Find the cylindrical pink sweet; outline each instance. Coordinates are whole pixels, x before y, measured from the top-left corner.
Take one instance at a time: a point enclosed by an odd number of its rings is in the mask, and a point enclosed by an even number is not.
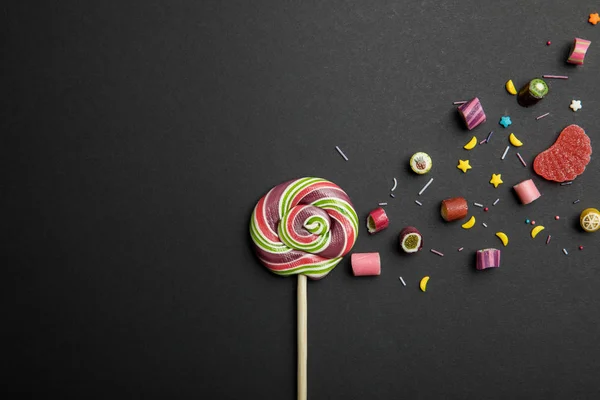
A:
[[[476,270],[483,270],[489,268],[496,268],[500,266],[500,261],[501,251],[497,249],[491,248],[484,249],[476,251]]]
[[[532,179],[530,179],[521,182],[513,187],[519,198],[523,204],[529,204],[539,198],[541,195]]]
[[[441,206],[441,215],[444,220],[449,222],[465,218],[468,213],[468,205],[466,199],[459,197],[454,198],[446,199],[442,201]]]
[[[389,220],[383,208],[379,207],[370,212],[367,221],[367,226],[369,234],[373,234],[387,228],[389,224]]]
[[[575,38],[571,48],[570,54],[567,60],[567,62],[572,64],[581,65],[584,63],[584,59],[587,51],[591,43],[591,41],[584,39],[579,38]]]
[[[381,266],[380,257],[379,253],[353,253],[351,256],[351,264],[354,276],[376,276],[380,275],[381,271]]]
[[[486,116],[484,112],[483,108],[478,98],[476,97],[466,103],[458,107],[459,112],[466,124],[468,130],[472,130],[480,124],[486,121]]]

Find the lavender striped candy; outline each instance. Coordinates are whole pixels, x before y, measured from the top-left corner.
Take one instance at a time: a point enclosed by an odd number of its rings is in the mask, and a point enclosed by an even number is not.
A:
[[[465,122],[469,130],[473,129],[482,123],[486,121],[486,116],[484,112],[483,108],[478,98],[473,98],[473,99],[462,105],[458,107],[458,110]]]
[[[476,270],[483,270],[489,268],[496,268],[500,266],[500,259],[501,251],[497,249],[490,248],[486,249],[478,250],[476,254]]]

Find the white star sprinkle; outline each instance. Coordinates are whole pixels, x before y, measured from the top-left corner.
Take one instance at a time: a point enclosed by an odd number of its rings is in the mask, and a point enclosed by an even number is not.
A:
[[[581,101],[579,100],[572,100],[571,104],[569,107],[575,112],[581,109],[582,108]]]

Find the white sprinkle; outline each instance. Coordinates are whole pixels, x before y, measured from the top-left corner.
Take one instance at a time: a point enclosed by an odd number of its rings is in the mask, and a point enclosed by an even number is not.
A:
[[[422,194],[428,187],[432,182],[433,180],[433,178],[431,178],[428,183],[424,186],[418,194],[419,196],[422,195]]]
[[[570,185],[574,182],[570,181],[568,182],[564,182],[559,185],[563,186]]]
[[[536,120],[542,119],[543,118],[549,115],[550,114],[549,112],[544,114],[543,114],[537,117],[536,116]]]
[[[574,201],[573,204],[576,204],[580,202],[580,200],[578,199]]]
[[[444,254],[434,249],[430,249],[431,252],[441,257],[445,256],[444,255]]]
[[[495,200],[493,204],[494,207],[500,200],[499,198]]]
[[[504,153],[503,154],[501,158],[503,160],[504,160],[510,147],[511,146],[507,146]]]
[[[483,208],[483,205],[479,203],[474,202],[473,204],[478,207]]]
[[[461,105],[467,103],[467,101],[457,101],[453,102],[453,105]]]
[[[394,184],[392,188],[391,189],[392,192],[396,189],[397,185],[397,179],[395,178],[393,178]]]
[[[565,255],[568,255],[568,251],[564,248],[562,250]]]
[[[382,202],[377,204],[380,206],[386,206],[389,204],[386,202]]]
[[[402,277],[400,275],[399,279],[402,283],[405,287],[406,285],[406,284]]]
[[[416,201],[414,202],[420,206],[422,206],[422,203],[417,200],[414,200]]]
[[[392,193],[390,193],[390,197],[395,198],[395,195]]]
[[[461,247],[457,250],[460,252],[465,248],[463,247]]]
[[[345,160],[346,161],[348,161],[348,158],[347,157],[343,152],[338,146],[335,146],[335,147],[338,152]]]
[[[488,227],[486,223],[482,223],[483,226],[487,228]]]

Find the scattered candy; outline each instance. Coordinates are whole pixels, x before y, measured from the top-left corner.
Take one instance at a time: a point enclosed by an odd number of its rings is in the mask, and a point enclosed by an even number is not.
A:
[[[445,256],[444,255],[444,254],[436,250],[432,249],[430,249],[431,252],[441,257]]]
[[[379,206],[386,206],[389,204],[386,202],[381,202],[383,203],[378,203]]]
[[[433,181],[433,178],[431,178],[428,182],[421,190],[418,194],[419,196],[422,195],[422,194],[428,187]]]
[[[482,123],[486,121],[486,117],[482,106],[478,98],[476,97],[469,101],[470,102],[465,103],[458,107],[458,111],[465,122],[468,130],[472,130],[473,129]]]
[[[567,60],[567,62],[572,64],[581,65],[584,63],[584,59],[587,51],[591,43],[591,41],[584,39],[579,38],[575,38],[571,48],[571,52]]]
[[[458,250],[459,252],[463,251],[464,247],[460,247]]]
[[[530,220],[528,219],[526,219],[525,222],[526,224],[530,224]]]
[[[426,289],[428,282],[430,278],[429,276],[425,276],[425,277],[421,279],[419,286],[421,291],[424,292],[426,291]]]
[[[460,226],[464,229],[471,229],[474,225],[476,221],[475,217],[474,216],[470,216],[472,217],[465,223]]]
[[[517,99],[519,104],[524,107],[528,107],[534,105],[543,99],[547,95],[549,90],[547,85],[542,79],[538,78],[534,78],[528,83],[522,87],[518,94]]]
[[[536,223],[533,219],[530,223],[531,225],[535,225]]]
[[[579,100],[572,100],[572,101],[569,107],[571,108],[574,113],[582,108],[581,101]]]
[[[527,165],[521,155],[517,152],[517,154],[516,154],[520,161],[524,167],[527,167]]]
[[[469,160],[459,160],[459,164],[457,166],[458,170],[459,169],[465,173],[470,169],[472,168],[469,163]]]
[[[486,207],[484,208],[484,212],[486,212],[490,210],[488,209],[490,208]]]
[[[492,184],[496,188],[501,184],[504,182],[501,179],[501,174],[492,174],[492,177],[489,183]]]
[[[510,80],[506,82],[505,87],[508,93],[512,95],[516,95],[517,93],[516,89],[512,80]]]
[[[399,280],[402,282],[403,286],[406,286],[406,284],[402,277],[400,275]]]
[[[547,239],[546,240],[546,244],[548,244],[549,243],[551,239],[551,235],[548,235]]]
[[[483,208],[483,205],[479,203],[474,202],[473,205],[478,207]]]
[[[493,204],[494,207],[500,200],[499,198],[495,200]]]
[[[345,160],[346,161],[348,161],[348,158],[347,157],[343,152],[338,146],[335,146],[335,147],[338,152]]]
[[[538,199],[541,195],[532,179],[530,179],[521,182],[513,187],[519,198],[524,205],[529,204]]]
[[[596,25],[599,21],[600,23],[600,17],[599,13],[592,13],[588,15],[590,16],[589,17],[588,22],[594,25]]]
[[[583,210],[580,216],[580,224],[584,231],[589,232],[597,232],[600,228],[600,211],[594,208],[588,208]]]
[[[536,237],[539,233],[540,232],[545,229],[545,227],[540,225],[535,227],[531,230],[530,234],[532,238],[536,238]]]
[[[584,247],[580,245],[579,248],[579,250],[583,250],[584,248]]]
[[[487,139],[484,139],[480,142],[478,143],[481,145],[487,142]]]
[[[467,101],[457,101],[453,102],[453,105],[461,105],[467,103]]]
[[[486,143],[489,143],[490,139],[492,136],[494,132],[495,131],[490,131],[490,132],[487,137],[486,139]]]
[[[484,270],[490,268],[498,268],[500,265],[500,261],[501,251],[497,249],[491,248],[479,250],[476,253],[476,270]]]
[[[381,273],[381,264],[380,257],[379,253],[353,253],[351,256],[351,266],[354,276],[379,276]]]
[[[468,205],[466,200],[462,197],[457,197],[453,198],[446,199],[441,202],[441,215],[444,220],[449,222],[462,219],[466,217],[468,213]]]
[[[512,124],[512,122],[510,116],[502,116],[499,122],[499,124],[506,128]]]
[[[568,255],[568,251],[564,248],[562,250],[565,255]]]
[[[392,188],[391,189],[392,192],[396,189],[397,185],[397,180],[394,176],[393,181],[394,183]]]
[[[390,193],[390,197],[395,198],[395,195],[392,193]]]
[[[561,217],[557,215],[556,217],[555,215],[555,220],[559,220],[560,218]]]
[[[314,279],[320,279],[329,273],[353,247],[358,233],[358,218],[349,197],[340,187],[329,181],[318,178],[302,178],[289,181],[276,186],[260,199],[253,211],[250,223],[250,232],[256,253],[262,264],[275,274],[284,275],[302,274]]]
[[[563,186],[570,185],[574,182],[570,181],[568,182],[564,182],[559,185]]]
[[[415,199],[415,203],[419,205],[420,206],[422,206],[422,203],[420,201],[416,200]]]
[[[375,209],[370,212],[367,218],[367,228],[369,233],[372,234],[376,233],[385,229],[389,226],[389,220],[384,209],[380,207]]]
[[[411,169],[418,174],[426,174],[431,170],[432,166],[432,160],[430,156],[426,153],[422,152],[418,152],[413,154],[409,161]]]
[[[546,43],[548,47],[549,46],[551,45],[551,41],[547,41]]]
[[[510,147],[511,146],[507,146],[501,158],[503,160],[504,160],[507,154]]]
[[[464,149],[469,150],[473,149],[477,144],[477,139],[474,135],[469,142],[463,146]]]
[[[584,172],[587,165],[590,161],[592,150],[590,139],[582,128],[577,125],[570,125],[563,129],[555,143],[548,149],[537,155],[533,164],[534,169],[537,174],[548,180],[559,182],[563,182],[572,180]]]
[[[573,204],[576,204],[580,202],[580,200],[578,199],[574,201]]]
[[[513,134],[515,133],[511,133],[509,136],[509,141],[513,146],[518,147],[520,147],[524,144]]]
[[[495,235],[501,240],[504,247],[505,247],[508,245],[509,241],[509,239],[507,235],[503,232],[496,232],[496,234]]]
[[[549,79],[564,79],[564,80],[568,79],[568,76],[552,75],[544,75],[541,77]]]
[[[486,229],[488,227],[486,223],[482,223],[482,224]]]
[[[536,116],[536,120],[542,119],[543,118],[549,115],[550,113],[548,112],[546,113],[541,115],[537,117]]]
[[[399,235],[400,239],[400,246],[403,251],[407,253],[415,253],[421,250],[423,246],[423,240],[422,236],[418,230],[415,227],[410,226],[403,228]]]

